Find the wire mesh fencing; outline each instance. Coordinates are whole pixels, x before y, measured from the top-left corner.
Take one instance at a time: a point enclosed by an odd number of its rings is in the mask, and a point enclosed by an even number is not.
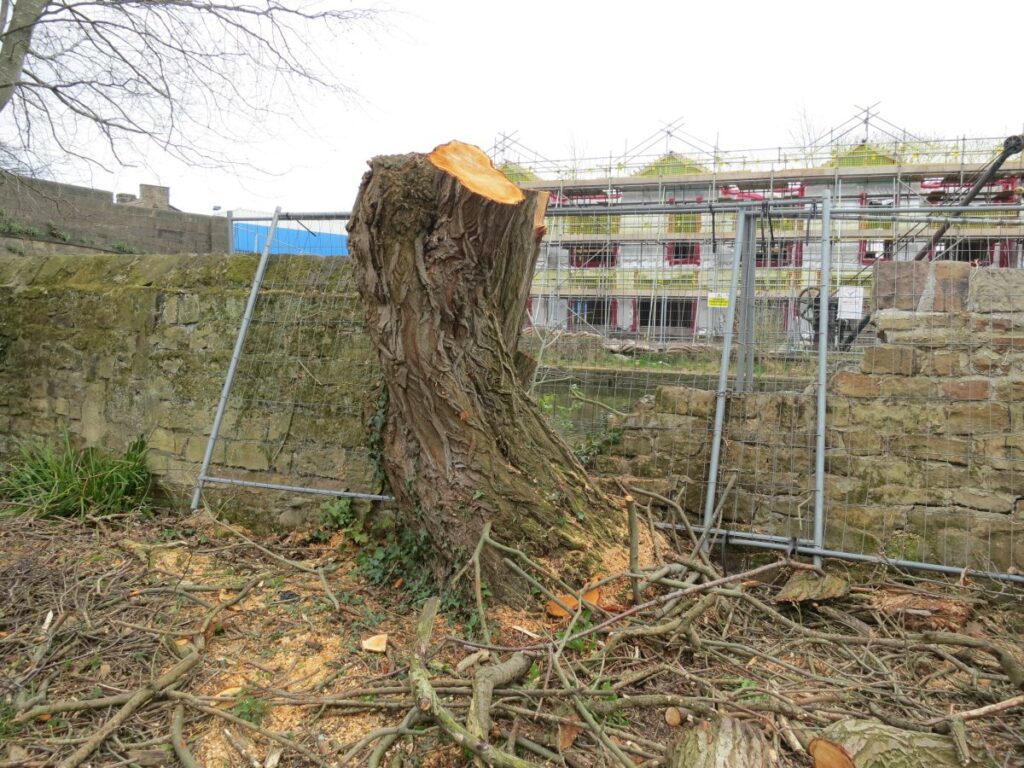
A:
[[[605,196],[552,207],[531,291],[522,345],[539,360],[529,389],[554,424],[590,466],[678,504],[713,546],[732,543],[951,571],[967,568],[1012,577],[1024,566],[1024,442],[1024,269],[1024,226],[1017,200],[997,198],[976,206],[874,205],[857,195],[838,200],[775,187],[769,199],[697,203],[612,201]],[[361,328],[362,313],[346,258],[276,255],[265,239],[266,271],[258,286],[204,480],[297,492],[380,497],[380,471],[364,436],[376,410],[374,355]]]
[[[337,214],[277,214],[234,224],[236,235],[240,226],[260,227],[261,257],[228,371],[193,500],[198,506],[204,486],[212,485],[280,492],[281,498],[293,498],[295,494],[380,499],[382,475],[372,447],[365,438],[367,423],[379,408],[379,376],[374,352],[363,329],[363,312],[348,259],[338,248],[342,241],[324,239],[323,233],[343,232],[346,221]],[[282,222],[299,222],[322,231],[315,238],[305,237],[302,253],[292,253],[296,246]]]
[[[768,204],[602,208],[602,213],[553,211],[531,298],[529,340],[540,362],[532,386],[543,408],[597,470],[622,477],[674,501],[715,540],[951,571],[966,568],[1011,576],[1024,566],[1024,491],[1021,487],[1024,345],[1020,258],[1024,241],[1020,206],[1003,203],[964,210],[910,206],[882,211],[858,204],[833,206],[823,198]],[[680,218],[685,221],[688,246],[680,248]],[[928,246],[939,226],[949,227],[940,241]],[[675,264],[676,253],[695,257]]]

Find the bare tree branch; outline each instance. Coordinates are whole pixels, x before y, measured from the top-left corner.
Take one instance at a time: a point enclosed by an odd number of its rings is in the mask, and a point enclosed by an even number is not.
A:
[[[47,158],[47,151],[100,163],[89,139],[101,138],[118,163],[139,154],[147,142],[154,142],[169,155],[192,165],[223,166],[227,160],[211,147],[211,138],[232,138],[238,127],[266,121],[267,115],[294,116],[294,102],[312,88],[350,97],[352,89],[336,80],[311,41],[328,32],[339,38],[356,26],[364,27],[376,21],[378,13],[370,9],[335,8],[323,3],[298,0],[256,0],[238,4],[201,0],[0,0],[0,137],[0,168],[19,168]]]

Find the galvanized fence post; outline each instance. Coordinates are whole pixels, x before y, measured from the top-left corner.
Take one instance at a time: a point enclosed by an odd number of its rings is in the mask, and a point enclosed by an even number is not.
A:
[[[746,230],[748,214],[740,209],[737,214],[735,246],[731,274],[729,296],[721,356],[716,396],[716,405],[704,516],[704,534],[702,539],[706,542],[714,525],[715,498],[717,487],[717,479],[721,448],[721,441],[727,401],[728,376],[733,332],[735,320],[740,268],[743,261],[746,244]]]
[[[825,520],[825,471],[827,384],[827,354],[829,342],[829,323],[831,312],[831,190],[826,190],[823,197],[821,226],[822,230],[819,296],[817,382],[814,518],[813,540],[815,549],[820,550],[824,547]],[[814,557],[815,565],[820,566],[823,559],[817,553]]]
[[[202,492],[225,411],[253,315],[253,313],[269,259],[271,248],[276,232],[281,209],[279,205],[275,210],[267,238],[263,248],[253,280],[229,366],[218,404],[214,420],[191,501],[191,510],[197,510],[200,504]]]

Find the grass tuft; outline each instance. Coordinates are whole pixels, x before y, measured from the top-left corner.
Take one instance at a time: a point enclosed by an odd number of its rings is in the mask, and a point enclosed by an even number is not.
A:
[[[65,430],[58,446],[43,442],[23,444],[0,480],[0,498],[9,504],[0,514],[8,516],[30,513],[46,517],[80,517],[88,514],[102,516],[116,514],[147,505],[153,479],[146,466],[146,439],[141,436],[131,443],[121,457],[111,456],[95,448],[78,449],[73,446],[69,432]]]

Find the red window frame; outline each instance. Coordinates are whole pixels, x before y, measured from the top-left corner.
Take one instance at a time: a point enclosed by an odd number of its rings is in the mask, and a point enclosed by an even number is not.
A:
[[[868,240],[863,239],[858,242],[858,256],[859,260],[862,265],[870,265],[880,261],[892,261],[892,254],[883,252],[881,256],[868,256]]]
[[[588,248],[591,244],[570,246],[569,251],[569,262],[571,267],[586,268],[614,267],[618,265],[619,245],[606,246],[602,243],[598,244],[602,250],[596,252],[579,254],[579,250]]]
[[[665,243],[665,257],[666,263],[670,266],[677,266],[688,265],[699,266],[701,262],[701,247],[700,243],[689,241],[674,241]],[[675,255],[677,246],[689,246],[689,256],[679,256]]]
[[[989,249],[989,263],[1002,268],[1008,268],[1016,266],[1018,259],[1017,249],[1014,240],[1010,239],[1000,239],[991,243]]]

